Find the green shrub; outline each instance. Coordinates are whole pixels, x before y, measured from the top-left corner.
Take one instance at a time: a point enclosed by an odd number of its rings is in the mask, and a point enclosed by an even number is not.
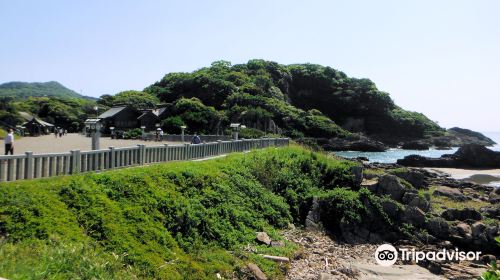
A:
[[[123,136],[126,139],[138,139],[142,137],[142,130],[139,128],[135,128],[126,131]]]
[[[351,170],[355,163],[338,160],[297,147],[275,149],[271,148],[204,162],[179,162],[162,164],[141,168],[133,168],[107,172],[7,183],[0,188],[0,233],[7,238],[0,248],[3,268],[2,276],[10,278],[32,278],[39,274],[41,278],[126,278],[212,279],[216,273],[229,277],[244,266],[247,259],[257,262],[267,275],[281,279],[285,272],[278,264],[264,260],[243,249],[250,244],[255,247],[258,253],[292,256],[295,246],[289,243],[283,248],[260,246],[254,240],[256,231],[267,231],[274,240],[281,239],[278,230],[293,222],[300,223],[312,195],[340,187],[353,185]],[[33,258],[19,259],[16,255],[27,256],[31,254]],[[26,269],[34,262],[39,262],[30,270]]]
[[[239,131],[239,136],[240,138],[253,139],[260,138],[264,136],[265,134],[266,133],[258,129],[252,128],[244,128]]]

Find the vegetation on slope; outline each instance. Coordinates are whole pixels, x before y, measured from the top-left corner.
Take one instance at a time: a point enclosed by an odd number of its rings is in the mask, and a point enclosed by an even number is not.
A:
[[[283,134],[294,137],[342,137],[348,134],[347,130],[363,133],[384,140],[399,138],[419,139],[443,134],[444,130],[422,114],[406,111],[396,106],[387,93],[378,90],[373,82],[367,79],[350,78],[341,71],[315,64],[303,64],[285,65],[263,60],[251,60],[244,64],[232,65],[226,61],[216,61],[211,66],[189,73],[169,73],[160,81],[146,88],[145,91],[157,97],[164,102],[171,103],[183,98],[197,98],[203,103],[225,113],[228,122],[240,122],[249,127],[261,130],[268,130],[270,120],[283,130]]]
[[[27,121],[20,116],[19,112],[27,112],[59,127],[64,127],[70,132],[79,131],[83,126],[83,122],[90,116],[95,116],[95,112],[93,108],[96,104],[95,101],[85,99],[49,97],[30,97],[21,100],[8,97],[0,97],[0,127],[12,128]]]
[[[142,168],[134,168],[104,173],[68,176],[57,178],[8,183],[0,187],[0,236],[4,239],[0,244],[0,275],[7,278],[54,279],[79,278],[135,278],[195,279],[214,278],[216,272],[226,276],[244,273],[246,261],[256,262],[270,277],[282,278],[285,268],[260,257],[261,253],[291,256],[295,247],[287,242],[285,247],[276,248],[259,245],[254,240],[256,231],[267,231],[273,239],[280,239],[278,229],[285,228],[292,222],[299,224],[303,220],[312,196],[323,194],[336,200],[346,197],[351,198],[345,204],[337,203],[328,211],[335,211],[337,219],[360,218],[362,208],[351,208],[351,204],[361,204],[351,171],[353,163],[336,160],[298,148],[262,150],[243,155],[232,155],[226,158],[203,162],[168,163]],[[344,211],[350,215],[343,218]]]
[[[74,91],[67,88],[54,80],[49,82],[36,82],[32,83],[24,82],[11,82],[0,84],[0,97],[10,97],[20,99],[31,97],[48,97],[71,98],[88,98],[90,97],[85,97],[79,94]]]

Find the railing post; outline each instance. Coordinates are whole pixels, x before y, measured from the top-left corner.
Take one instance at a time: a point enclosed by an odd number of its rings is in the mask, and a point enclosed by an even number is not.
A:
[[[14,159],[8,159],[7,174],[7,181],[13,181],[14,179]]]
[[[143,144],[138,145],[139,147],[139,163],[140,165],[144,165],[145,161],[145,145]]]
[[[72,150],[71,153],[71,174],[76,174],[80,172],[80,168],[81,160],[80,150]]]
[[[192,144],[184,144],[184,152],[183,159],[186,160],[189,158],[190,145]]]
[[[164,144],[165,153],[164,154],[164,162],[170,161],[169,160],[169,146],[168,144]]]
[[[222,153],[222,140],[217,140],[217,151],[218,155],[221,155]]]
[[[115,147],[111,146],[113,147],[109,147],[110,151],[109,162],[109,169],[115,169],[116,161],[116,154]]]
[[[28,151],[26,152],[25,153],[26,157],[25,159],[25,163],[24,174],[25,172],[24,178],[28,179],[32,179],[33,177],[33,152],[29,151]]]

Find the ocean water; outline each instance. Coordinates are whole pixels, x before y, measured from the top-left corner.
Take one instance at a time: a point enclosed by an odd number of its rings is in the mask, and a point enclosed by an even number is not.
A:
[[[424,150],[410,150],[394,149],[390,149],[384,152],[369,152],[349,151],[345,151],[333,152],[337,155],[347,158],[351,158],[364,157],[368,158],[370,162],[389,163],[395,163],[399,159],[401,159],[409,155],[419,155],[427,157],[439,157],[444,154],[452,154],[457,151],[458,148],[454,148],[447,150],[438,150],[434,149]]]
[[[347,151],[333,152],[337,155],[348,158],[364,157],[368,158],[370,162],[391,163],[395,163],[398,159],[402,159],[406,156],[415,154],[427,157],[439,157],[445,154],[452,154],[457,151],[458,148],[451,148],[453,149],[445,150],[430,149],[428,150],[410,150],[394,149],[390,149],[384,152],[367,152],[351,151]],[[500,132],[483,132],[483,134],[490,138],[499,144],[489,148],[493,150],[500,151]]]

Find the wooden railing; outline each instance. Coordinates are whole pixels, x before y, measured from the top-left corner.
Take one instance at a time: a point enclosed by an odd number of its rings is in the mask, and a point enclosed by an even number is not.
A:
[[[163,162],[208,158],[233,152],[240,152],[269,147],[289,146],[289,138],[262,138],[260,139],[247,139],[227,141],[221,141],[199,144],[189,144],[146,146],[142,144],[134,147],[118,148],[113,147],[103,150],[86,151],[74,150],[64,153],[36,154],[30,152],[20,155],[12,155],[0,156],[0,182],[39,178],[93,171],[98,171]]]

